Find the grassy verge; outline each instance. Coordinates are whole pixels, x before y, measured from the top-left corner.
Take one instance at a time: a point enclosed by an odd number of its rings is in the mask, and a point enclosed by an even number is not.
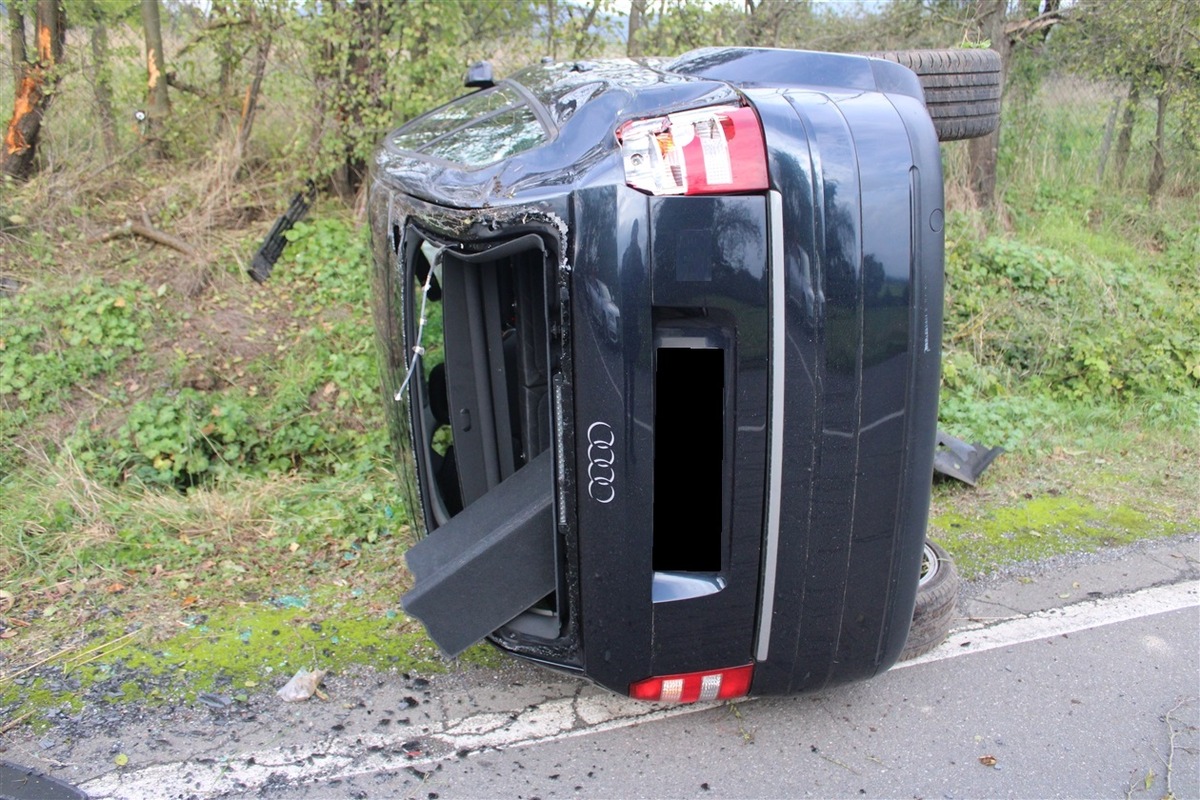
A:
[[[1195,216],[1195,165],[1183,160],[1170,188],[1152,205],[1136,190],[1122,189],[1111,169],[1103,183],[1095,179],[1108,104],[1097,102],[1096,87],[1074,85],[1072,94],[1039,95],[1007,110],[1003,222],[962,214],[947,229],[947,298],[941,424],[960,438],[1002,445],[1009,451],[989,470],[979,491],[946,482],[935,487],[930,534],[946,543],[969,577],[1026,560],[1200,529],[1200,284],[1200,225]],[[1146,164],[1131,166],[1128,186],[1143,185]],[[951,151],[951,175],[962,167]]]
[[[949,482],[935,485],[929,535],[941,542],[954,555],[961,573],[972,579],[1001,568],[1071,552],[1088,552],[1141,540],[1200,531],[1200,484],[1195,466],[1200,450],[1184,430],[1156,431],[1153,425],[1139,428],[1146,421],[1124,422],[1125,430],[1086,437],[1080,429],[1062,429],[1072,443],[1052,445],[1046,450],[1022,447],[1001,457],[987,472],[978,490]]]
[[[398,602],[408,580],[402,556],[412,539],[392,473],[378,394],[365,238],[345,212],[326,209],[295,229],[292,242],[269,283],[260,287],[244,277],[243,267],[268,222],[243,230],[237,243],[217,243],[198,264],[127,239],[94,249],[89,264],[73,263],[37,229],[10,228],[0,234],[0,250],[12,257],[0,301],[0,617],[0,719],[91,700],[177,701],[207,691],[242,692],[280,682],[299,666],[341,669],[352,664],[425,673],[448,668],[417,626],[400,612]],[[494,657],[480,648],[465,663]]]
[[[942,425],[960,437],[1004,446],[1009,452],[992,467],[979,491],[944,483],[935,492],[931,532],[955,553],[965,574],[976,575],[1016,562],[1200,529],[1200,391],[1200,349],[1197,262],[1200,250],[1195,227],[1182,234],[1169,229],[1140,247],[1129,244],[1140,235],[1129,221],[1111,223],[1110,229],[1072,223],[1081,217],[1056,206],[1047,220],[1032,220],[1016,237],[953,244],[948,265],[948,305]]]

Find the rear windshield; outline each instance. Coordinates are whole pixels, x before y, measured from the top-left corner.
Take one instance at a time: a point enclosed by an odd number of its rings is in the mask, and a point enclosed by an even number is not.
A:
[[[392,136],[391,143],[396,148],[471,167],[481,167],[502,160],[539,145],[548,139],[546,130],[521,95],[509,86],[500,85],[464,97],[412,121]]]

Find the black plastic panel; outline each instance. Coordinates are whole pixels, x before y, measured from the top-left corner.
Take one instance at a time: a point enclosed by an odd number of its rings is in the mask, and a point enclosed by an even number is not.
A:
[[[404,610],[424,623],[432,639],[449,655],[457,655],[541,600],[557,587],[552,506],[553,492],[553,461],[549,450],[468,507],[406,552],[406,560],[414,578],[414,587],[402,599]]]

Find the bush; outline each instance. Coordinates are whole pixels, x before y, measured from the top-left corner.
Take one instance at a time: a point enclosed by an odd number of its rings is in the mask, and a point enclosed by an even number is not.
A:
[[[1122,400],[1183,393],[1200,387],[1200,308],[1195,281],[1183,286],[1169,267],[1151,273],[1142,266],[1093,258],[1081,262],[1053,249],[992,236],[979,243],[963,239],[952,243],[947,254],[947,389],[962,388],[967,382],[985,390],[989,381],[966,373],[982,370],[994,385],[1028,381],[1056,396],[1076,398],[1113,397]]]

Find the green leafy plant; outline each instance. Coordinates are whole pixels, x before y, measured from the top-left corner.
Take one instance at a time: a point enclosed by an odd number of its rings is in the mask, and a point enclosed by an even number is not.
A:
[[[213,398],[191,389],[185,389],[172,396],[158,395],[131,407],[124,423],[113,439],[80,448],[76,456],[85,468],[106,478],[113,484],[135,479],[148,484],[168,485],[183,488],[236,471],[254,461],[261,437],[242,398],[233,396]]]
[[[30,288],[11,298],[0,297],[0,398],[6,405],[20,403],[28,410],[42,410],[60,399],[60,391],[79,380],[94,377],[111,371],[130,355],[144,348],[143,334],[150,326],[148,303],[149,293],[143,284],[128,281],[113,285],[96,280],[87,280],[81,284],[65,289]]]
[[[306,321],[295,337],[278,355],[248,367],[257,373],[253,389],[232,387],[211,393],[187,388],[156,394],[133,404],[118,427],[84,426],[67,442],[71,454],[89,475],[109,486],[136,483],[182,490],[219,483],[231,476],[257,476],[297,472],[319,477],[336,474],[366,475],[387,459],[372,326],[366,310],[369,306],[369,252],[362,234],[348,221],[335,217],[298,224],[290,233],[291,244],[273,276],[296,301],[294,316]]]
[[[31,286],[12,297],[0,296],[0,471],[11,467],[12,457],[3,443],[44,412],[58,408],[83,383],[110,374],[145,347],[145,336],[152,324],[152,293],[141,283],[128,281],[112,284],[90,278],[80,283],[52,288],[40,285]]]

